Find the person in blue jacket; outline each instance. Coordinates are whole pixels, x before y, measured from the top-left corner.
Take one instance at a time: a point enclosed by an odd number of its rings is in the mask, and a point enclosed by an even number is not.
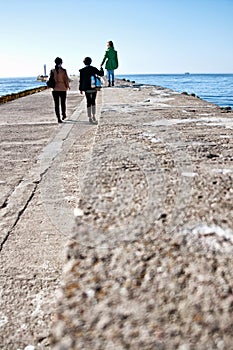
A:
[[[85,91],[85,94],[87,102],[87,112],[90,124],[97,124],[97,121],[95,116],[96,112],[96,107],[95,103],[97,94],[97,90],[91,86],[91,77],[94,76],[98,75],[99,76],[103,76],[104,74],[103,68],[102,67],[99,71],[96,67],[92,66],[91,67],[92,60],[90,57],[86,57],[83,62],[85,65],[85,67],[79,70],[80,74],[79,83],[79,89],[81,94]]]
[[[106,60],[105,70],[106,69],[107,70],[108,82],[108,86],[114,86],[114,70],[118,68],[118,57],[117,52],[114,48],[113,42],[112,41],[108,41],[107,44],[107,49],[105,53],[104,57],[102,61],[101,66],[101,68]]]

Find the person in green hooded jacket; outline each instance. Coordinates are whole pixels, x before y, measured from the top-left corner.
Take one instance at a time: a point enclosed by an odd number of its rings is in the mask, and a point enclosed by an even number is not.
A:
[[[114,48],[113,42],[112,41],[108,41],[107,44],[107,49],[105,53],[104,57],[102,61],[101,66],[101,68],[106,60],[106,62],[105,69],[107,70],[108,84],[109,88],[110,86],[114,86],[114,70],[118,68],[118,57],[117,52]]]

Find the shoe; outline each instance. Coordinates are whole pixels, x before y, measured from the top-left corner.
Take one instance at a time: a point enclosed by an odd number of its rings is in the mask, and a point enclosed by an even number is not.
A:
[[[62,123],[62,120],[60,119],[58,119],[58,123]]]
[[[62,120],[66,119],[66,115],[63,115],[62,118]]]
[[[95,116],[93,116],[92,121],[94,124],[98,124],[97,120],[96,120]]]
[[[112,86],[114,86],[114,81],[112,81]]]
[[[89,118],[89,123],[92,124],[93,124],[93,122],[92,118]]]

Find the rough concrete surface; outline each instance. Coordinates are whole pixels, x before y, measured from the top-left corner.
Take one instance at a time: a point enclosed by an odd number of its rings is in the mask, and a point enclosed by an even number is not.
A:
[[[0,342],[3,349],[44,349],[178,349],[182,350],[201,349],[233,349],[233,325],[232,321],[233,299],[232,291],[233,213],[233,198],[232,113],[194,97],[183,95],[164,88],[118,82],[116,87],[103,89],[98,95],[98,126],[88,125],[84,102],[76,90],[76,82],[68,97],[68,120],[59,127],[55,122],[52,102],[47,91],[0,106],[2,171],[1,176],[1,283]]]
[[[72,143],[78,139],[81,151],[76,157],[80,163],[84,153],[92,146],[93,134],[96,128],[89,124],[83,111],[84,107],[83,97],[77,92],[77,79],[72,82],[67,101],[67,120],[61,125],[57,124],[54,110],[54,106],[50,90],[22,98],[0,106],[1,173],[0,178],[1,195],[0,199],[1,207],[0,216],[1,237],[0,316],[0,348],[6,350],[24,349],[30,345],[38,349],[49,349],[50,324],[54,313],[54,303],[57,289],[60,284],[60,277],[64,262],[64,248],[73,223],[73,207],[63,194],[63,190],[66,179],[66,173],[76,166],[72,161]],[[62,154],[68,155],[67,159]]]
[[[196,97],[187,96],[157,87],[133,86],[124,88],[104,89],[101,114],[92,152],[84,174],[80,174],[80,199],[75,211],[76,224],[67,249],[67,256],[53,329],[53,349],[181,349],[233,349],[233,325],[232,320],[233,300],[232,263],[233,241],[232,229],[233,209],[232,198],[233,194],[232,177],[233,166],[232,147],[233,115]]]

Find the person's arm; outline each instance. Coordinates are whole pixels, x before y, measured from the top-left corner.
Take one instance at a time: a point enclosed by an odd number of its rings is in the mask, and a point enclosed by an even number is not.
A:
[[[104,57],[100,66],[101,67],[102,67],[104,63],[107,58],[108,53],[106,50]]]
[[[116,70],[118,67],[118,58],[117,51],[115,51],[115,58],[116,66]]]
[[[79,84],[79,88],[80,94],[83,94],[83,92],[81,88],[82,78],[83,80],[82,73],[80,70]]]
[[[102,67],[101,67],[99,71],[97,68],[98,73],[95,73],[100,76],[104,76],[104,71]]]
[[[66,70],[64,68],[65,76],[65,85],[67,89],[70,89],[69,83],[70,79],[69,78]]]
[[[101,66],[100,70],[95,67],[93,67],[92,74],[93,75],[104,76],[104,71],[102,67]]]

